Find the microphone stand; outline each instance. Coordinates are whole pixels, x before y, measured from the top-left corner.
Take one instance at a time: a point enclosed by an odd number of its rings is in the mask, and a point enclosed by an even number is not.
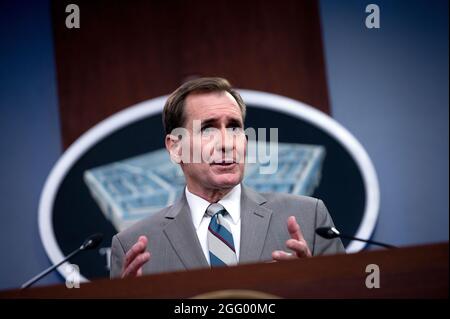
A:
[[[52,271],[65,262],[83,250],[83,246],[81,246],[71,253],[60,262],[48,268],[29,280],[21,286],[21,289],[25,289],[29,287]]]
[[[397,247],[392,245],[375,241],[371,240],[367,240],[351,236],[346,235],[344,234],[340,234],[339,237],[342,238],[359,241],[365,242],[371,244],[380,246],[391,249],[397,248]]]
[[[81,246],[72,252],[61,261],[45,270],[29,280],[21,286],[22,290],[27,288],[42,278],[62,264],[80,252],[86,250],[92,249],[98,246],[102,240],[104,234],[97,233],[88,237]]]
[[[391,248],[396,248],[398,247],[392,245],[367,239],[363,239],[352,236],[346,235],[341,233],[334,227],[318,227],[315,232],[320,236],[326,239],[342,238],[359,241],[388,248],[393,249]]]

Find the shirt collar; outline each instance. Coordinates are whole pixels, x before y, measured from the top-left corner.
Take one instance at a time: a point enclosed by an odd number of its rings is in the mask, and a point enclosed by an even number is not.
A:
[[[217,203],[220,203],[226,209],[230,216],[232,220],[233,224],[237,224],[239,222],[240,218],[240,214],[241,192],[241,186],[242,185],[238,184],[223,198]]]
[[[210,203],[204,199],[190,192],[186,185],[185,192],[186,198],[191,211],[191,215],[192,219],[195,229],[198,229],[208,207]],[[225,197],[218,201],[225,208],[229,214],[232,220],[233,224],[237,224],[240,219],[240,208],[241,186],[240,184],[237,184]]]

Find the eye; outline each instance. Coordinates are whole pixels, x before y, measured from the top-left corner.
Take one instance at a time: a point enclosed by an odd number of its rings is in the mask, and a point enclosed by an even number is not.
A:
[[[233,133],[238,133],[242,131],[242,128],[239,126],[232,126],[228,128],[229,131]]]
[[[209,133],[213,131],[213,127],[210,125],[206,125],[202,127],[201,130],[202,133]]]

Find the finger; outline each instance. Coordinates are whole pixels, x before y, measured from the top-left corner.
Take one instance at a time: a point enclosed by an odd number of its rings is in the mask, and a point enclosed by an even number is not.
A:
[[[126,256],[124,266],[125,268],[134,260],[136,256],[144,252],[147,247],[147,245],[148,241],[146,236],[140,236],[138,240],[129,250],[126,254]]]
[[[301,258],[306,257],[310,257],[311,253],[307,244],[304,240],[302,241],[297,240],[293,239],[290,239],[286,241],[286,247],[292,250],[296,253],[297,257]]]
[[[149,252],[145,252],[141,254],[140,254],[130,263],[128,267],[125,268],[122,274],[122,278],[133,276],[138,276],[142,275],[142,267],[150,258],[150,254]]]
[[[299,240],[304,240],[304,238],[299,225],[298,224],[295,217],[294,216],[290,216],[288,219],[287,224],[288,230],[290,235],[292,239]]]
[[[138,270],[150,259],[150,254],[149,252],[145,252],[138,255],[132,260],[128,266],[123,268],[122,275],[122,277],[135,276],[138,274]]]
[[[124,270],[122,274],[122,278],[131,277],[141,276],[142,274],[142,267],[149,259],[149,255],[147,252],[141,255],[140,255]]]
[[[129,265],[137,255],[144,252],[147,246],[148,241],[146,236],[140,236],[137,241],[129,250],[126,255],[125,262],[125,267]]]
[[[292,260],[297,258],[294,254],[279,250],[272,252],[272,256],[273,260],[277,261]]]

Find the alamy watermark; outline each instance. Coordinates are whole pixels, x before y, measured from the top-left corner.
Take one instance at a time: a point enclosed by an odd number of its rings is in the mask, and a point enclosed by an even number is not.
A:
[[[70,14],[65,18],[65,24],[68,29],[76,28],[76,29],[80,28],[80,10],[78,5],[74,4],[70,4],[66,6],[65,11],[65,12]]]
[[[75,288],[80,288],[80,270],[78,265],[74,264],[68,264],[63,267],[65,267],[66,279],[65,283],[66,287],[70,289]]]
[[[379,288],[380,288],[380,269],[378,265],[376,264],[370,264],[366,266],[365,272],[368,273],[367,278],[366,276],[365,284],[368,289]]]
[[[224,132],[214,127],[209,127],[203,130],[201,120],[193,120],[191,131],[184,127],[175,128],[169,135],[172,141],[172,145],[169,151],[172,161],[178,163],[240,164],[244,163],[253,164],[259,163],[259,170],[260,174],[272,174],[276,172],[278,168],[278,128],[269,128],[269,135],[266,128],[260,128],[256,129],[251,127],[244,129],[237,127],[227,128]]]
[[[365,12],[370,14],[366,16],[365,22],[366,28],[371,29],[376,28],[374,29],[379,29],[380,27],[380,9],[378,5],[376,4],[368,4],[366,7]]]

